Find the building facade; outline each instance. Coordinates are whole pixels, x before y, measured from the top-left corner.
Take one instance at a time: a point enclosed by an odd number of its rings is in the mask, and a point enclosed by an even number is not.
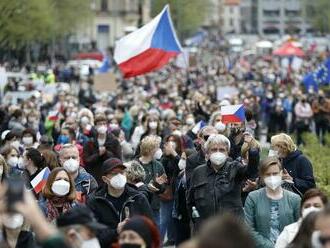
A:
[[[223,33],[233,33],[237,34],[241,33],[241,12],[240,5],[241,1],[239,0],[224,0],[224,4],[223,19]]]

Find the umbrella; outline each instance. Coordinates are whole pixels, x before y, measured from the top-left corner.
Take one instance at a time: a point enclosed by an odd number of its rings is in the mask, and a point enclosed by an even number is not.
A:
[[[269,41],[265,40],[261,41],[260,41],[256,43],[256,47],[261,48],[271,48],[273,47],[273,43]]]
[[[287,42],[282,45],[282,46],[277,49],[273,51],[273,55],[282,56],[294,56],[303,57],[305,54],[301,48],[297,47],[294,43],[290,42]]]

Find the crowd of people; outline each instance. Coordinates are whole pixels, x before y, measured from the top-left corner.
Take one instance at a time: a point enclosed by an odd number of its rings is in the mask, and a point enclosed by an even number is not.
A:
[[[304,144],[303,132],[314,132],[323,144],[330,127],[330,100],[327,90],[304,89],[300,84],[301,76],[317,64],[318,57],[307,57],[299,71],[284,72],[276,58],[230,56],[218,47],[218,36],[209,35],[195,53],[196,64],[183,71],[172,64],[159,71],[131,79],[118,78],[118,88],[113,92],[95,92],[92,78],[75,79],[68,88],[58,91],[50,103],[40,94],[14,104],[2,104],[0,111],[1,134],[0,163],[0,220],[1,232],[0,247],[20,248],[45,247],[89,247],[156,248],[167,246],[222,248],[254,247],[267,248],[330,247],[330,209],[326,195],[316,187],[312,163],[298,148]],[[233,104],[244,104],[245,120],[241,122],[223,123],[221,108]],[[25,190],[20,199],[11,196],[13,182],[23,182]],[[229,86],[237,90],[235,94],[218,96],[223,86]],[[44,186],[40,190],[33,182],[46,175]],[[71,87],[78,82],[81,89],[76,94]],[[269,153],[265,152],[265,141],[270,143]],[[205,54],[212,54],[211,59],[205,59]]]

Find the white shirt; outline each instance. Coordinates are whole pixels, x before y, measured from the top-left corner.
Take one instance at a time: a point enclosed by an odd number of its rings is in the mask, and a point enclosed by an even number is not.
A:
[[[284,227],[283,231],[280,234],[277,239],[275,246],[275,248],[285,248],[291,243],[298,232],[300,226],[302,221],[301,217],[298,221]]]

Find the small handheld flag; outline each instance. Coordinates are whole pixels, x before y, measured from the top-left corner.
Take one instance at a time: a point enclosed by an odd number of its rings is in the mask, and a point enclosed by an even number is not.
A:
[[[205,125],[206,127],[206,123],[202,120],[200,121],[192,128],[192,132],[195,134],[197,134],[201,128],[202,129]]]
[[[178,40],[170,17],[169,8],[167,4],[160,14],[159,14],[151,21],[139,29],[125,36],[116,42],[114,54],[114,58],[125,78],[141,75],[159,69],[168,63],[170,59],[178,55],[182,50],[181,46]]]
[[[222,106],[221,109],[222,121],[224,124],[233,123],[237,123],[244,122],[245,120],[245,112],[243,104],[239,104],[241,105],[234,105]]]
[[[45,185],[47,180],[50,173],[50,169],[47,167],[46,167],[30,182],[35,192],[36,193],[38,194],[42,189]]]

